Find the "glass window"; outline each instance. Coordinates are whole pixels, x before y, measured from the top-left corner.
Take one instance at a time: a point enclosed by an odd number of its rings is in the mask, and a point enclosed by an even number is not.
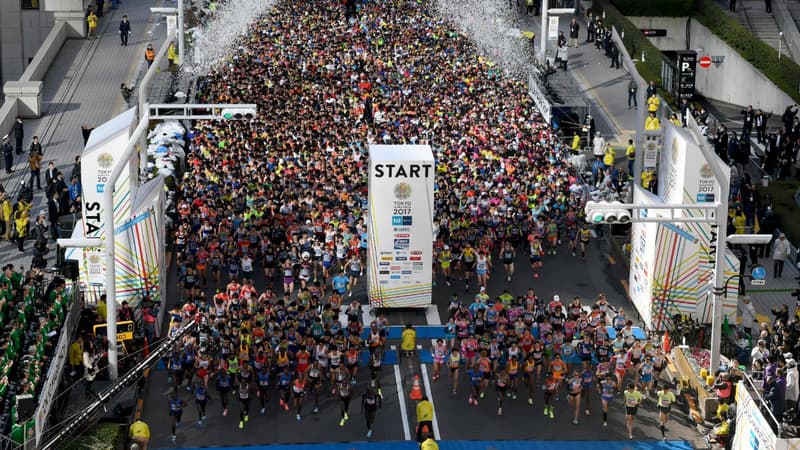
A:
[[[21,5],[22,9],[39,9],[39,0],[21,0]]]

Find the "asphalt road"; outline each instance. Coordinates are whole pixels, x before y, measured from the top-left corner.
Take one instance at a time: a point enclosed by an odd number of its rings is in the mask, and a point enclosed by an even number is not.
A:
[[[181,396],[191,404],[185,411],[183,426],[178,429],[176,445],[171,444],[167,405],[167,373],[162,370],[153,370],[148,382],[143,419],[150,424],[152,448],[206,447],[279,443],[366,441],[364,418],[360,411],[360,398],[368,381],[367,372],[360,374],[350,411],[350,419],[343,428],[338,426],[339,406],[329,392],[323,393],[319,414],[313,414],[308,402],[301,423],[295,420],[294,412],[278,411],[274,393],[265,415],[259,415],[256,397],[252,400],[250,420],[242,431],[238,427],[238,404],[232,401],[228,417],[222,417],[219,399],[211,399],[208,408],[208,419],[202,427],[196,425],[197,414],[188,391],[182,391]],[[572,425],[565,394],[556,405],[554,420],[542,415],[542,394],[537,390],[534,405],[529,406],[525,395],[519,395],[517,400],[505,399],[503,416],[498,416],[495,392],[490,390],[478,406],[467,406],[466,376],[462,373],[460,392],[452,395],[445,375],[436,383],[423,376],[422,385],[428,385],[435,408],[440,438],[449,440],[522,439],[549,440],[625,440],[625,420],[621,400],[616,400],[611,408],[608,428],[603,428],[597,393],[591,396],[592,416],[581,416],[579,426]],[[556,256],[546,256],[538,279],[534,279],[526,258],[518,257],[516,274],[508,284],[502,266],[494,272],[487,291],[494,297],[507,287],[514,296],[532,287],[541,298],[549,299],[553,294],[559,294],[564,302],[576,295],[588,301],[605,291],[612,305],[622,305],[632,313],[633,307],[626,298],[623,283],[628,269],[602,253],[602,240],[593,240],[585,261],[571,256],[564,244]],[[384,402],[374,425],[373,441],[397,441],[413,435],[415,403],[408,399],[408,392],[402,380],[402,402],[398,396],[398,384],[393,366],[385,366],[382,375]],[[440,278],[432,296],[441,316],[445,318],[448,298],[456,290],[464,302],[469,303],[478,290],[475,284],[467,293],[461,281],[448,288]],[[644,404],[637,420],[635,439],[660,440],[654,402],[650,401]],[[687,423],[685,406],[681,401],[673,410],[673,421],[668,428],[668,438],[693,440],[699,436]],[[387,316],[392,324],[426,324],[431,316],[423,311],[390,311]],[[409,431],[405,433],[400,404],[406,407]],[[355,292],[354,297],[364,299],[365,292],[363,283]],[[177,292],[171,287],[169,299],[178,299]],[[432,375],[432,368],[427,367],[423,374]],[[264,286],[264,280],[256,280],[257,286]]]

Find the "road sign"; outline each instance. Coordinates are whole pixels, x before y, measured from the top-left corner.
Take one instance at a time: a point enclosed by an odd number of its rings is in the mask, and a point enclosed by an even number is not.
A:
[[[684,51],[680,52],[677,52],[678,68],[678,98],[683,99],[692,100],[694,95],[696,74],[697,53],[693,51]]]
[[[666,29],[641,29],[641,31],[645,37],[664,37],[668,34]]]
[[[751,285],[754,286],[761,286],[765,285],[765,280],[761,279],[762,280],[752,279],[751,281]]]
[[[123,321],[121,322],[117,322],[117,339],[121,341],[133,340],[134,328],[134,321]],[[107,324],[100,324],[93,327],[95,336],[107,334]]]
[[[712,59],[710,56],[706,55],[702,56],[699,60],[699,64],[701,68],[708,68],[710,67],[712,63]]]

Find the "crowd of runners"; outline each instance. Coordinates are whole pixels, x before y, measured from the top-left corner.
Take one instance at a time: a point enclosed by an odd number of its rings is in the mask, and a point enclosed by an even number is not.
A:
[[[260,115],[251,121],[197,122],[191,131],[172,250],[178,263],[181,304],[171,311],[173,330],[186,318],[197,318],[201,332],[185,339],[166,362],[173,388],[169,403],[174,435],[188,402],[181,392],[189,390],[200,423],[206,420],[208,399],[220,400],[218,414],[227,415],[234,402],[243,429],[254,411],[265,414],[274,395],[279,409],[292,412],[300,422],[306,412],[317,413],[322,395],[338,397],[341,427],[347,423],[352,399],[364,405],[368,438],[383,395],[379,382],[389,323],[382,315],[365,324],[360,304],[367,246],[367,152],[369,143],[431,144],[436,158],[434,256],[438,281],[467,291],[468,305],[452,297],[446,337],[433,347],[436,380],[447,366],[453,393],[468,392],[468,404],[477,405],[494,386],[500,415],[505,401],[520,396],[529,403],[544,401],[544,413],[552,418],[561,393],[566,393],[575,424],[581,412],[590,414],[589,391],[601,392],[604,425],[609,400],[623,393],[630,418],[644,395],[656,394],[665,422],[674,396],[653,384],[665,362],[656,344],[635,341],[622,311],[613,312],[603,295],[584,310],[578,298],[563,305],[557,296],[544,302],[533,291],[489,297],[485,290],[491,273],[501,274],[510,282],[520,261],[531,264],[535,279],[548,256],[564,250],[583,258],[592,234],[581,219],[585,185],[568,163],[570,152],[537,113],[524,84],[507,77],[499,67],[477,53],[470,41],[431,13],[425,4],[407,0],[344,3],[327,0],[315,4],[282,2],[256,24],[227,62],[198,84],[200,101],[210,103],[258,103]],[[370,372],[368,386],[355,393],[360,369]],[[619,327],[619,338],[609,341],[605,325],[609,320]],[[635,384],[626,390],[623,383],[629,373]]]

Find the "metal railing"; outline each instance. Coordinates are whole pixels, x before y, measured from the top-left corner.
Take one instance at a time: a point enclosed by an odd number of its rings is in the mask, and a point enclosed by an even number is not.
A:
[[[770,403],[763,398],[762,393],[762,382],[753,380],[748,373],[743,373],[742,381],[753,401],[757,403],[760,411],[764,417],[769,423],[778,438],[784,438],[784,430],[782,421],[777,419],[772,413],[771,407]]]

